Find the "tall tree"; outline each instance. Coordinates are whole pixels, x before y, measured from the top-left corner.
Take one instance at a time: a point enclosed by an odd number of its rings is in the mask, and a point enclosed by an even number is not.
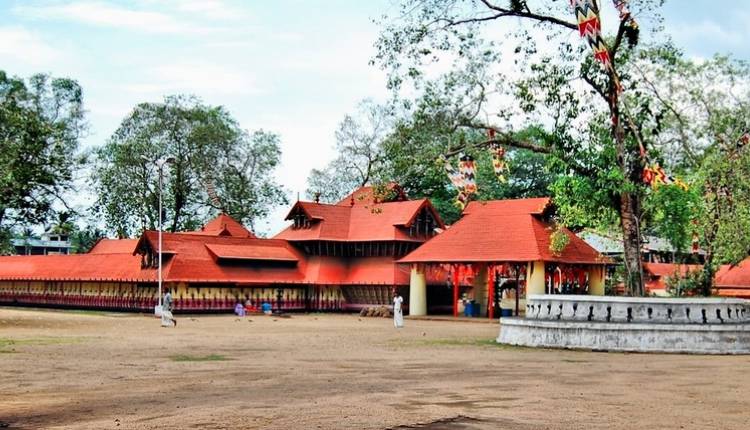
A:
[[[599,23],[590,22],[592,12],[597,13],[597,1],[576,1],[574,6],[584,8],[584,22],[577,22],[571,2],[555,1],[515,1],[403,0],[397,18],[386,18],[375,60],[390,71],[390,86],[396,90],[408,81],[421,88],[431,72],[429,66],[441,60],[450,62],[452,70],[443,81],[451,90],[445,93],[458,95],[456,114],[451,122],[455,128],[492,129],[496,136],[479,144],[499,144],[526,149],[554,158],[564,175],[557,191],[591,189],[596,200],[582,193],[567,200],[572,205],[562,213],[587,212],[592,208],[614,215],[621,226],[625,252],[626,284],[631,295],[644,295],[644,283],[640,252],[644,157],[640,154],[652,150],[641,125],[650,124],[657,111],[637,117],[634,111],[640,97],[636,87],[643,84],[628,73],[627,66],[637,59],[639,32],[631,17],[652,13],[661,1],[615,2],[617,6],[629,3],[634,14],[622,8],[618,25],[599,34]],[[518,124],[541,124],[545,132],[528,139],[520,138],[513,126]],[[598,63],[582,38],[579,44],[571,34],[580,30],[595,46]],[[467,149],[463,144],[448,150],[448,154]]]
[[[0,236],[6,240],[10,237],[7,229],[16,223],[37,224],[46,222],[52,213],[55,200],[65,206],[62,194],[71,187],[72,172],[77,164],[76,154],[79,138],[85,129],[82,89],[75,80],[63,78],[55,78],[42,74],[32,76],[28,81],[9,76],[0,70],[0,172]]]
[[[214,166],[212,179],[216,192],[216,198],[209,198],[212,207],[224,212],[254,228],[256,220],[267,216],[271,208],[278,204],[287,203],[287,198],[281,186],[275,182],[274,174],[281,161],[280,139],[278,135],[261,130],[249,134],[242,132],[236,142],[225,142],[224,148],[219,152],[218,163]]]
[[[278,137],[261,131],[250,135],[239,128],[238,124],[224,108],[204,105],[195,97],[173,96],[165,98],[164,103],[144,103],[136,106],[105,145],[95,151],[92,181],[98,195],[94,210],[103,215],[108,229],[122,237],[134,235],[143,229],[155,229],[158,223],[159,173],[158,160],[172,161],[163,165],[164,180],[163,193],[165,227],[171,231],[196,229],[204,222],[212,208],[227,212],[237,217],[239,221],[252,225],[256,218],[265,214],[272,205],[285,202],[281,187],[275,183],[272,174],[279,161],[280,153]]]
[[[308,197],[319,195],[321,200],[327,202],[336,202],[356,188],[381,180],[377,175],[384,160],[380,144],[393,129],[394,115],[392,107],[378,104],[369,99],[365,99],[359,104],[355,113],[346,115],[338,126],[335,135],[335,150],[338,156],[322,169],[313,169],[308,177]]]

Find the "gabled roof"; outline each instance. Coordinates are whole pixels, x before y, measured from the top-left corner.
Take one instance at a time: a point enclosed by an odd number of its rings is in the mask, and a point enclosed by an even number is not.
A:
[[[403,263],[449,263],[546,261],[566,263],[595,264],[605,264],[608,260],[567,229],[561,229],[569,237],[569,243],[559,255],[555,255],[550,249],[550,235],[555,227],[541,218],[548,209],[551,201],[547,198],[523,199],[482,202],[473,202],[468,205],[461,219],[446,231],[433,238],[399,261]]]
[[[206,282],[247,283],[287,283],[302,282],[305,276],[296,264],[279,265],[247,264],[241,265],[216,263],[216,258],[240,260],[254,260],[259,262],[284,261],[293,263],[303,259],[302,255],[286,241],[270,239],[224,236],[190,235],[175,233],[163,233],[162,242],[165,256],[163,277],[166,282]],[[137,249],[140,253],[148,247],[154,250],[158,248],[158,231],[145,231],[138,244]]]
[[[240,223],[228,215],[222,213],[207,223],[199,230],[191,232],[183,232],[179,234],[183,234],[218,236],[246,237],[253,238],[257,237],[252,232],[247,229]]]
[[[345,241],[423,241],[422,239],[409,236],[405,228],[408,228],[423,209],[429,210],[437,223],[437,227],[445,227],[441,219],[429,200],[425,199],[416,200],[398,201],[374,204],[337,205],[309,202],[297,202],[292,208],[285,219],[290,221],[298,211],[302,211],[311,222],[309,228],[296,228],[289,226],[273,238],[295,241],[316,240]]]

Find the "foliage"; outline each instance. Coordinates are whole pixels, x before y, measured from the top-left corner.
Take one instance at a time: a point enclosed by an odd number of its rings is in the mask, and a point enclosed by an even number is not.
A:
[[[378,172],[383,160],[383,155],[380,144],[393,127],[393,115],[392,108],[387,105],[379,105],[366,98],[358,105],[356,113],[350,115],[346,115],[338,127],[335,134],[336,141],[335,150],[338,156],[322,169],[313,169],[308,178],[308,188],[306,193],[310,199],[318,193],[322,202],[334,203],[339,201],[353,190],[370,183],[379,181]]]
[[[556,228],[550,235],[550,243],[549,248],[551,252],[555,255],[560,255],[564,250],[570,241],[570,237],[566,233],[565,231],[560,228]]]
[[[165,227],[172,231],[197,229],[214,210],[222,211],[251,226],[256,219],[265,215],[273,204],[286,202],[283,191],[273,178],[273,172],[280,160],[279,140],[276,135],[261,131],[249,134],[240,129],[237,123],[224,108],[204,105],[197,98],[182,96],[166,97],[163,103],[144,103],[136,106],[105,145],[95,151],[92,181],[98,195],[94,210],[104,217],[108,230],[123,238],[136,234],[142,229],[156,229],[158,222],[159,172],[157,160],[172,160],[163,167],[164,188],[163,193]]]
[[[697,232],[696,221],[702,203],[699,187],[694,186],[687,189],[675,186],[660,186],[648,195],[648,198],[644,200],[644,216],[650,224],[650,229],[658,237],[666,238],[677,254],[684,254],[691,245],[693,234]]]
[[[71,232],[69,237],[72,245],[72,252],[79,254],[89,252],[99,240],[105,237],[105,233],[97,227],[87,226],[85,228],[81,229],[77,227],[74,231]]]
[[[556,1],[520,2],[437,0],[402,0],[398,12],[381,20],[382,29],[374,61],[386,69],[396,96],[417,92],[416,111],[440,125],[442,153],[455,155],[466,150],[466,134],[479,129],[493,129],[497,137],[468,143],[475,148],[497,142],[543,155],[554,182],[550,188],[558,210],[559,221],[572,227],[588,226],[608,229],[617,224],[622,228],[625,253],[626,283],[631,294],[644,294],[640,254],[640,239],[647,229],[668,237],[677,248],[684,249],[692,233],[691,220],[699,211],[700,197],[693,191],[684,193],[672,186],[653,191],[642,182],[644,167],[658,163],[669,172],[682,172],[691,177],[713,143],[724,111],[735,111],[745,104],[748,65],[720,57],[707,62],[692,62],[669,43],[635,34],[624,19],[616,26],[602,28],[613,66],[606,68],[593,60],[591,51],[582,39],[577,44],[570,34],[578,29],[569,3]],[[651,20],[658,37],[660,0],[627,2],[635,17]],[[449,71],[436,76],[435,69]],[[523,130],[533,130],[532,134],[519,133]]]
[[[667,292],[672,296],[678,297],[691,296],[701,293],[703,289],[703,272],[699,270],[695,271],[687,271],[684,275],[680,275],[677,271],[671,276],[667,276],[665,282]]]
[[[11,226],[20,223],[44,223],[53,214],[53,202],[66,203],[61,197],[63,192],[70,189],[72,174],[78,163],[75,154],[80,136],[85,129],[82,89],[75,80],[63,78],[55,78],[42,74],[32,76],[27,81],[9,76],[0,70],[0,171],[0,190],[0,226],[3,242],[7,245]]]

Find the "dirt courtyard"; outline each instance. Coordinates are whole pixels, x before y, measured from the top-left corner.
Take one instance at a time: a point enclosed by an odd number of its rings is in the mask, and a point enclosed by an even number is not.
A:
[[[607,353],[527,349],[495,346],[498,324],[407,320],[405,329],[394,330],[391,320],[344,315],[294,315],[286,317],[181,316],[177,328],[161,328],[157,319],[142,315],[30,310],[0,308],[0,428],[139,428],[399,429],[414,428],[437,429],[643,429],[748,429],[750,417],[750,357]]]

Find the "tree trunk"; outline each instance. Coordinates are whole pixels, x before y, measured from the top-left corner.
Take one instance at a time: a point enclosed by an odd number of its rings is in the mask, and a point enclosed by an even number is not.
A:
[[[620,195],[620,216],[623,238],[624,261],[626,270],[625,284],[628,295],[638,297],[645,296],[645,289],[641,253],[640,214],[641,216],[640,197],[636,192],[624,191]],[[626,178],[635,185],[642,179],[642,168],[633,165],[628,161],[632,156],[626,146],[624,129],[618,103],[619,91],[616,82],[616,73],[612,69],[609,89],[608,87],[610,108],[613,121],[612,130],[616,146],[618,162]],[[630,131],[635,133],[635,129]]]
[[[623,235],[624,259],[626,274],[625,284],[627,289],[628,295],[639,297],[645,295],[645,293],[641,255],[641,243],[640,226],[638,220],[638,215],[640,210],[638,197],[630,193],[622,193],[620,201],[620,209],[621,223]]]

